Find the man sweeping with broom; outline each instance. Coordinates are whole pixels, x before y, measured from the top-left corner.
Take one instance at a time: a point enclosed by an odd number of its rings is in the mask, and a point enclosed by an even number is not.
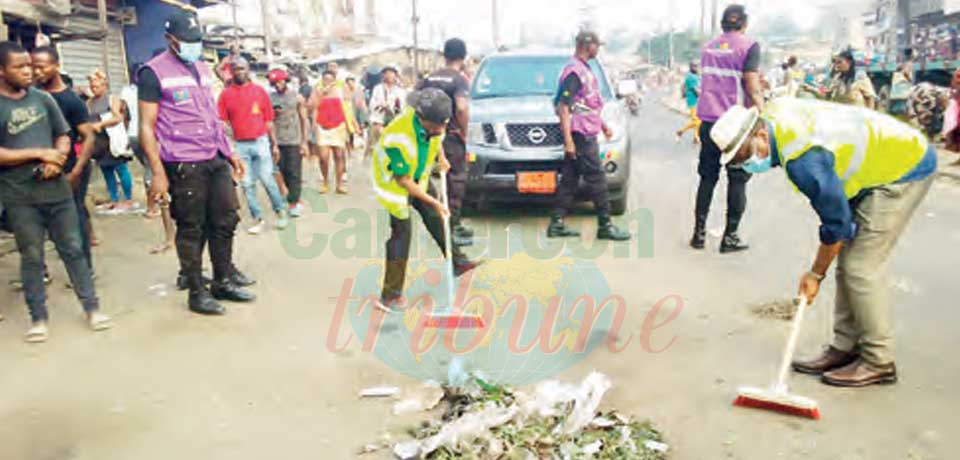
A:
[[[431,170],[436,161],[444,174],[450,167],[441,148],[447,124],[452,115],[452,101],[442,90],[429,88],[411,94],[408,100],[409,106],[384,129],[379,145],[375,148],[372,173],[373,187],[379,201],[390,214],[391,235],[386,244],[386,266],[382,292],[378,308],[388,312],[400,311],[404,303],[403,290],[412,233],[410,207],[414,208],[420,215],[427,229],[444,254],[448,254],[445,242],[445,221],[449,219],[450,213],[446,206],[436,198],[437,194],[430,185]],[[475,268],[477,264],[467,259],[456,245],[451,248],[454,274],[459,276]]]
[[[792,368],[798,372],[822,376],[822,382],[833,386],[855,387],[896,382],[889,291],[886,275],[890,253],[914,212],[931,187],[937,165],[936,152],[922,133],[888,116],[866,109],[817,101],[784,98],[770,102],[761,115],[755,108],[733,107],[721,117],[711,131],[711,137],[722,149],[722,164],[740,164],[748,173],[757,174],[782,166],[792,184],[807,197],[821,220],[819,235],[821,244],[812,267],[800,278],[800,296],[812,304],[831,265],[837,260],[834,340],[821,356],[811,360],[792,362]]]

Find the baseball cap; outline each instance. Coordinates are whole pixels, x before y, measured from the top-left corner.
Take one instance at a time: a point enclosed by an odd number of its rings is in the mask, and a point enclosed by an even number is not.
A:
[[[183,13],[185,14],[176,14],[170,17],[165,23],[165,31],[181,41],[186,42],[200,42],[203,38],[203,32],[195,15]]]
[[[416,112],[421,118],[434,123],[445,123],[452,117],[452,101],[442,90],[435,88],[427,88],[422,90],[413,92],[408,96],[407,102]]]
[[[722,15],[722,23],[727,24],[742,24],[747,19],[747,15],[745,6],[738,4],[733,4],[725,8]]]
[[[276,68],[268,72],[268,82],[275,83],[279,81],[289,81],[289,75],[285,69],[280,68]]]
[[[467,50],[465,42],[461,39],[457,38],[453,38],[446,41],[444,45],[443,56],[449,60],[453,60],[464,59],[467,54]]]
[[[577,34],[576,39],[576,43],[578,46],[591,44],[604,45],[604,43],[600,41],[599,37],[594,31],[583,30]]]

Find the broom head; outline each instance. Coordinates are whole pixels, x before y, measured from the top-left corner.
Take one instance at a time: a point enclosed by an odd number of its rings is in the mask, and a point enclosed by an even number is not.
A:
[[[819,420],[821,416],[818,404],[815,400],[805,397],[771,389],[766,389],[743,387],[738,390],[738,398],[733,402],[735,406],[754,408],[773,411],[791,415]]]
[[[424,320],[424,327],[427,329],[481,329],[485,328],[485,323],[482,316],[472,315],[450,308],[435,308]]]

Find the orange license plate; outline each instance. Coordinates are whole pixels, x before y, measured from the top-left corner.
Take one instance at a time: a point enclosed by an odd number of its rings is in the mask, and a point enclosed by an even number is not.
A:
[[[557,173],[552,171],[550,172],[517,172],[517,184],[519,193],[524,194],[552,194],[556,192],[557,180]]]

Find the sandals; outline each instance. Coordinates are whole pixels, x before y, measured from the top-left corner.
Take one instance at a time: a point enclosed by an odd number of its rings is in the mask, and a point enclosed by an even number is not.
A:
[[[348,193],[346,186],[342,185],[340,186],[338,186],[336,190],[336,193],[342,195],[347,195]]]
[[[328,185],[324,184],[323,184],[320,189],[320,194],[326,195],[329,191],[329,189]]]
[[[47,324],[44,322],[40,322],[32,325],[25,335],[25,341],[29,343],[42,343],[46,341],[49,337],[49,330]]]
[[[162,254],[172,249],[174,245],[170,242],[165,242],[151,248],[149,252],[154,255]]]

